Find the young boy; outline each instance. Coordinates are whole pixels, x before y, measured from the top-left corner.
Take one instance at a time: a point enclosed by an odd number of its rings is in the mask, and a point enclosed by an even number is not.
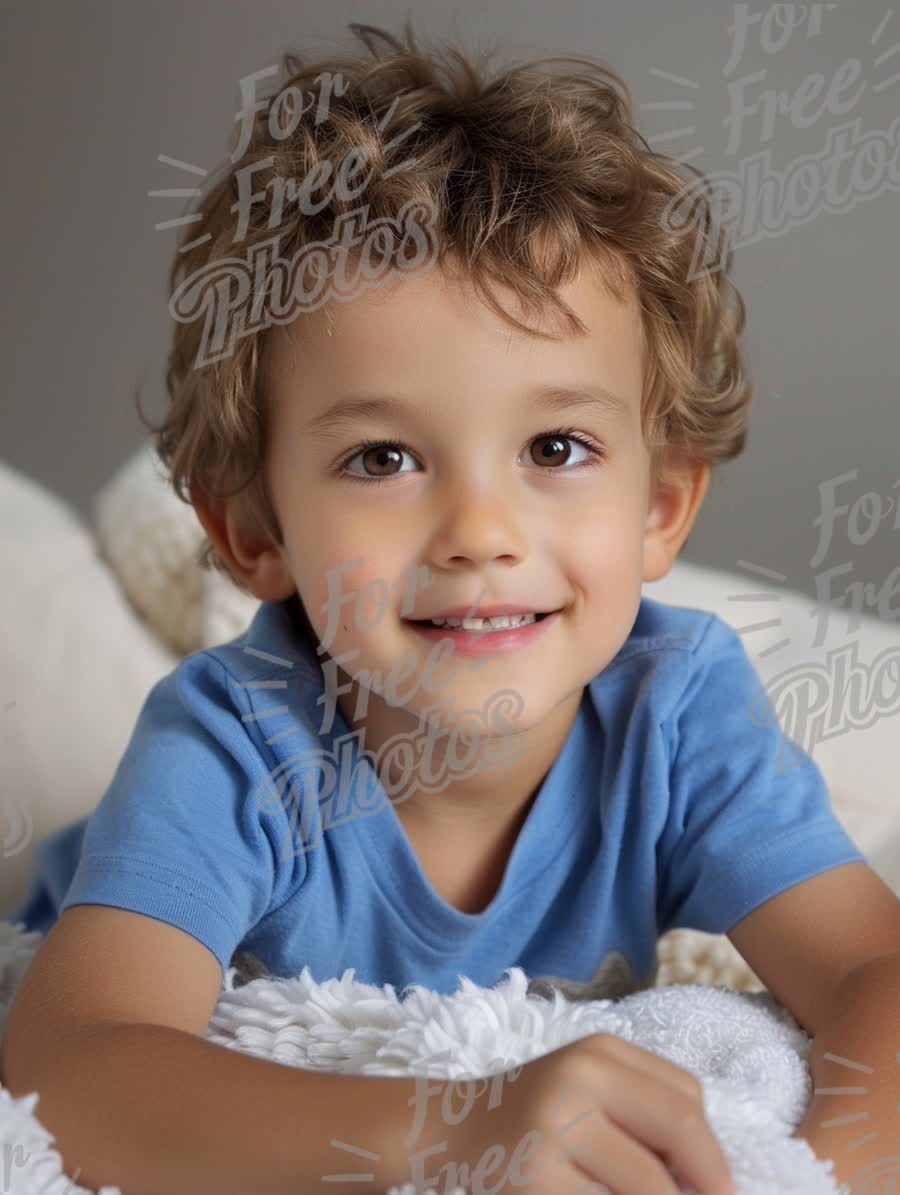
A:
[[[614,996],[654,982],[657,938],[675,925],[730,934],[760,976],[811,1032],[822,1023],[838,978],[880,951],[897,926],[896,905],[832,813],[823,777],[810,759],[786,769],[782,733],[737,634],[713,615],[644,598],[641,585],[666,575],[692,528],[714,467],[742,451],[751,392],[739,343],[745,312],[725,270],[697,274],[689,268],[708,223],[674,231],[667,217],[685,181],[631,129],[628,96],[618,77],[582,59],[577,73],[553,75],[526,64],[489,80],[457,52],[445,62],[365,26],[355,26],[373,59],[285,66],[288,78],[265,102],[245,87],[239,149],[187,228],[172,271],[175,332],[167,378],[171,404],[156,443],[178,494],[192,502],[209,538],[205,559],[262,602],[249,630],[228,644],[189,656],[150,691],[116,775],[92,817],[43,843],[33,888],[17,919],[48,934],[16,996],[1,1049],[5,1084],[42,1093],[40,1112],[83,1182],[115,1182],[132,1191],[295,1191],[301,1174],[328,1173],[328,1135],[371,1145],[396,1126],[396,1105],[364,1080],[301,1073],[217,1050],[201,1039],[230,961],[250,957],[275,976],[335,977],[352,967],[359,982],[455,991],[461,976],[492,986],[515,964],[537,978]],[[844,894],[868,903],[868,937],[832,920]],[[305,1110],[319,1128],[316,1142],[289,1138]],[[48,1028],[41,1001],[62,1005]]]

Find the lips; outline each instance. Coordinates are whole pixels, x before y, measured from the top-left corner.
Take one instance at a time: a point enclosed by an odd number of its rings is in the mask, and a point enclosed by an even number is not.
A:
[[[461,627],[435,626],[428,620],[406,620],[414,630],[416,635],[432,645],[447,641],[451,644],[455,653],[465,657],[492,657],[525,650],[552,632],[552,628],[559,619],[561,612],[557,610],[540,615],[515,627],[492,629],[467,630]]]

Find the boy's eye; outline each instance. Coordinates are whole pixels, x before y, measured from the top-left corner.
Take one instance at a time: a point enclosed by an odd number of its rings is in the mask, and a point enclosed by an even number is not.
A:
[[[571,472],[578,468],[594,466],[606,458],[604,449],[598,444],[572,429],[558,429],[536,437],[526,446],[533,461],[547,472]],[[339,465],[339,474],[361,482],[384,481],[414,470],[401,468],[403,455],[414,456],[402,442],[366,440]],[[352,471],[347,467],[360,457],[364,468],[375,470],[375,475]],[[584,453],[584,459],[571,464],[573,456],[577,458],[579,449]]]
[[[532,454],[532,459],[542,465],[557,468],[571,463],[574,455],[576,465],[590,462],[592,454],[599,453],[599,447],[586,439],[576,435],[561,433],[547,433],[530,442],[532,448],[536,445],[540,446],[538,451]],[[577,460],[579,448],[584,454],[581,461]]]
[[[368,444],[348,459],[347,464],[351,463],[359,457],[363,462],[365,468],[376,470],[375,476],[362,476],[361,480],[378,480],[399,475],[410,470],[403,470],[401,464],[403,455],[410,455],[408,450],[399,444],[386,442],[381,444],[374,443]],[[349,475],[355,477],[360,476],[348,470]],[[385,470],[379,476],[378,470]]]

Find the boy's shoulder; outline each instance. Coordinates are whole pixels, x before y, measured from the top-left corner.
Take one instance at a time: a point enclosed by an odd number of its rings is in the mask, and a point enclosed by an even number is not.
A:
[[[282,602],[261,602],[246,629],[230,640],[199,650],[182,659],[175,670],[181,672],[183,681],[187,683],[211,672],[223,672],[241,688],[263,687],[262,682],[278,677],[290,682],[316,678],[320,671],[315,651],[300,629],[290,600]],[[270,695],[277,693],[277,687],[269,684]]]
[[[281,756],[281,747],[271,748],[274,736],[289,737],[294,748],[300,739],[314,738],[322,716],[317,704],[322,688],[322,675],[316,652],[300,628],[289,602],[261,602],[245,631],[225,642],[199,650],[181,659],[171,673],[159,683],[167,688],[204,723],[239,725],[265,755]]]
[[[729,624],[713,612],[696,608],[676,606],[643,596],[634,623],[625,642],[607,666],[591,683],[590,687],[596,698],[610,693],[621,699],[626,692],[630,702],[652,702],[662,717],[672,714],[702,686],[720,682],[726,687],[757,688],[758,679],[739,635]]]
[[[634,623],[625,642],[608,667],[642,655],[653,658],[678,657],[693,657],[696,662],[701,662],[707,653],[727,647],[743,650],[739,635],[731,626],[713,612],[697,608],[671,605],[642,595]]]

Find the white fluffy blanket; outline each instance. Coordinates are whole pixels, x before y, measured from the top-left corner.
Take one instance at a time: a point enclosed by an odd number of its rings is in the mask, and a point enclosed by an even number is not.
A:
[[[447,997],[418,986],[401,1002],[393,988],[356,983],[352,968],[340,978],[316,984],[306,969],[293,980],[259,978],[244,984],[235,967],[229,969],[205,1037],[226,1048],[304,1068],[349,1073],[470,1079],[499,1073],[595,1032],[614,1033],[694,1073],[703,1083],[706,1113],[729,1162],[739,1195],[835,1195],[832,1163],[818,1160],[807,1143],[790,1136],[804,1118],[813,1093],[807,1063],[812,1040],[768,992],[741,992],[695,984],[651,988],[622,998],[570,1001],[558,991],[550,1001],[526,993],[528,977],[516,967],[493,990],[462,981],[457,992]],[[16,1098],[0,1085],[0,1157],[3,1161],[2,1190],[8,1195],[87,1195],[75,1175],[69,1176],[40,1119],[39,1092]],[[0,1033],[12,995],[42,937],[0,921]],[[348,1158],[335,1150],[334,1173],[347,1173]],[[99,1195],[121,1195],[119,1188],[104,1186]],[[413,1195],[412,1181],[401,1189],[401,1195]]]

